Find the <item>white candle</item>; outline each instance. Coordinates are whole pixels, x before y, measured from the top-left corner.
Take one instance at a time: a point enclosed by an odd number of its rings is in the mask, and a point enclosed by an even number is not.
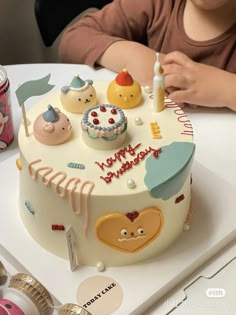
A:
[[[156,112],[161,112],[164,108],[164,104],[165,104],[164,100],[165,92],[164,75],[162,73],[161,66],[159,60],[159,53],[156,53],[156,57],[157,59],[154,65],[154,69],[153,88],[153,111]]]

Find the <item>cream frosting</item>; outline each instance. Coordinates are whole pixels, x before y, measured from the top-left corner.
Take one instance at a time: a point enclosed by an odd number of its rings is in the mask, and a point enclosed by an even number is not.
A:
[[[140,105],[123,111],[128,121],[126,136],[123,142],[118,147],[108,150],[99,150],[87,145],[84,141],[81,126],[82,115],[65,111],[60,101],[60,91],[51,93],[26,113],[30,122],[29,129],[29,137],[25,137],[23,125],[19,132],[19,143],[21,163],[19,205],[21,218],[25,226],[33,238],[42,246],[51,252],[68,260],[68,251],[66,242],[65,231],[72,225],[76,239],[76,247],[79,258],[79,263],[94,266],[100,261],[107,266],[117,266],[131,264],[151,257],[159,253],[173,242],[183,230],[185,221],[190,209],[191,195],[190,181],[191,177],[191,166],[194,154],[193,131],[191,123],[184,111],[168,99],[165,100],[166,107],[161,113],[153,112],[153,94],[148,94],[143,90],[142,101]],[[68,116],[72,126],[72,133],[70,138],[62,144],[50,147],[37,141],[32,128],[34,121],[45,109],[45,104],[51,104],[58,108]],[[119,246],[110,245],[108,240],[112,233],[109,229],[108,219],[120,227],[120,233],[125,229],[130,236],[130,242],[119,242]],[[107,104],[106,92],[109,82],[94,82],[98,104]],[[156,213],[160,228],[156,231],[149,218],[151,212]],[[137,233],[141,232],[143,223],[148,241],[143,241],[143,236],[136,238],[134,230],[138,223]],[[31,211],[25,206],[26,199]],[[182,156],[176,153],[183,151]],[[120,234],[117,239],[122,239]],[[160,213],[161,222],[158,218]]]

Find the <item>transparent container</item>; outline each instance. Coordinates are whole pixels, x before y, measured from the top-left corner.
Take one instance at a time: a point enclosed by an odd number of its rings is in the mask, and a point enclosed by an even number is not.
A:
[[[23,273],[19,273],[11,277],[8,287],[4,290],[3,297],[0,301],[0,315],[10,314],[13,315],[51,315],[54,310],[54,304],[51,296],[45,287],[37,280],[31,276]]]

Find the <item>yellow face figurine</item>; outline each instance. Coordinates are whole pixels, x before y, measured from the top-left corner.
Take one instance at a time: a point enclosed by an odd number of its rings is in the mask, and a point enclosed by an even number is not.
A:
[[[116,79],[111,82],[108,87],[107,92],[107,98],[109,103],[117,106],[123,109],[129,109],[137,106],[141,103],[142,99],[142,92],[140,84],[132,78],[127,69],[123,69],[117,76]]]

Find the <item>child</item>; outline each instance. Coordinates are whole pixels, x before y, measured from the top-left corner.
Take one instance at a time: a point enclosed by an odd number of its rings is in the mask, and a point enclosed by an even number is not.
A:
[[[167,86],[172,91],[169,96],[179,102],[188,102],[200,105],[217,106],[227,106],[236,110],[236,105],[230,105],[224,101],[215,99],[214,89],[216,93],[224,80],[235,81],[235,77],[230,73],[236,73],[236,0],[115,0],[96,13],[87,16],[65,30],[60,43],[59,52],[60,58],[64,62],[87,64],[91,66],[100,65],[117,72],[126,67],[134,78],[143,85],[151,85],[153,76],[153,67],[156,57],[156,51],[166,54],[176,51],[182,52],[184,54],[174,54],[163,56],[162,60]],[[203,95],[190,95],[195,91],[188,88],[188,93],[176,94],[187,87],[182,84],[177,84],[178,72],[173,70],[182,62],[188,60],[188,65],[194,65],[195,74],[200,66],[199,74],[195,79],[205,87],[211,85],[212,92],[207,97]],[[219,76],[219,80],[212,86],[208,66],[210,66],[212,77]],[[184,68],[191,72],[194,77],[193,68]],[[182,80],[186,79],[180,71]],[[220,78],[221,74],[224,79]]]

